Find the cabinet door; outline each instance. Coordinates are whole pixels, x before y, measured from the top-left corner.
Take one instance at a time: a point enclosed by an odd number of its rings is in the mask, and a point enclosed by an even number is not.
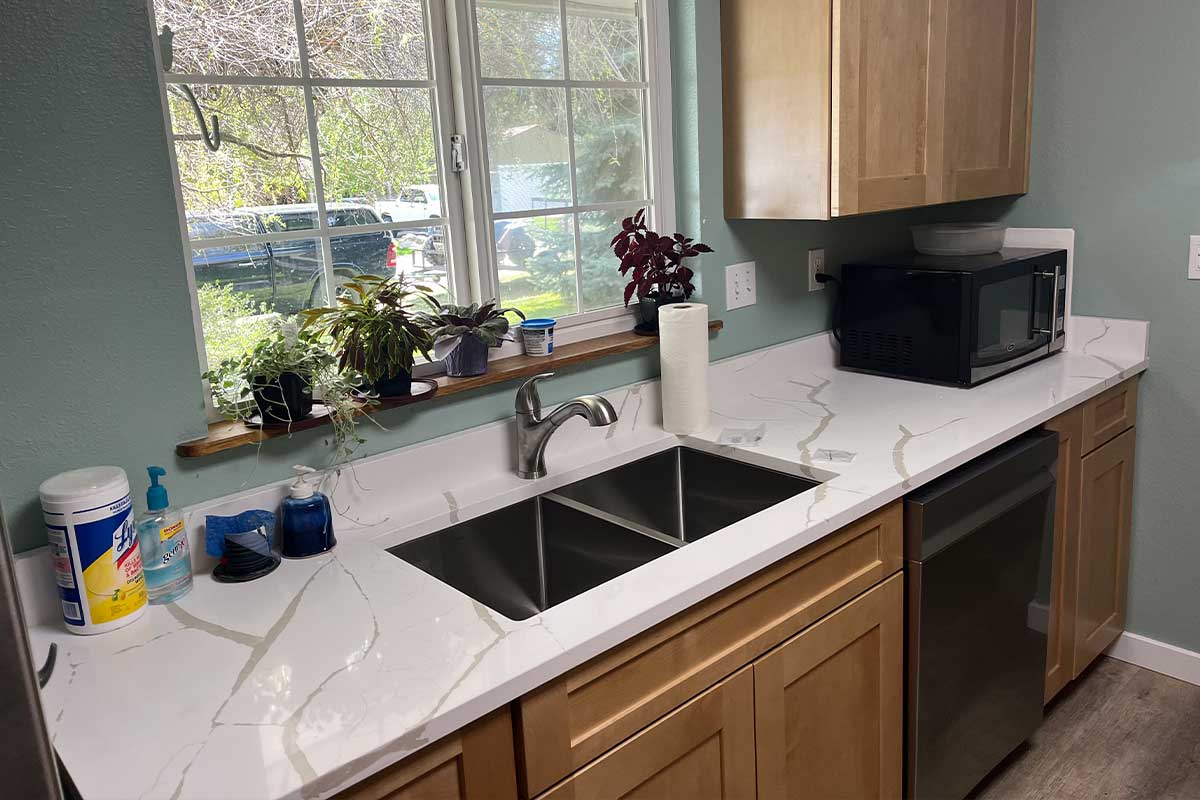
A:
[[[756,788],[755,774],[754,683],[751,668],[746,667],[650,726],[542,795],[540,800],[612,800],[616,798],[643,798],[647,800],[693,800],[701,798],[716,800],[754,800]]]
[[[950,0],[946,34],[944,136],[945,182],[943,200],[954,201],[1022,193],[1028,191],[1029,133],[1032,100],[1034,0]]]
[[[517,800],[517,789],[511,717],[507,706],[492,715],[457,732],[338,795],[337,800],[507,800]]]
[[[1052,541],[1051,578],[1048,598],[1038,598],[1046,605],[1047,625],[1047,646],[1046,677],[1044,701],[1048,703],[1075,675],[1073,667],[1079,530],[1080,521],[1081,459],[1081,445],[1083,438],[1083,408],[1077,407],[1047,423],[1046,428],[1057,432],[1059,436],[1055,513],[1055,524]]]
[[[1076,605],[1074,675],[1078,676],[1098,655],[1112,643],[1124,628],[1130,535],[1131,531],[1135,429],[1130,429],[1083,458]]]
[[[902,766],[903,576],[897,574],[754,663],[755,709],[759,797],[763,800],[810,798],[825,800],[892,800],[901,796]]]
[[[941,201],[942,165],[942,123],[945,62],[946,0],[839,0],[833,8],[832,57],[831,216],[840,216],[932,204]]]

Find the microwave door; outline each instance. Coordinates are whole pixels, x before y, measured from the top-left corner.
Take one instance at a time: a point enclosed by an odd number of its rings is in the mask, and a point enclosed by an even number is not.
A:
[[[1031,265],[1022,265],[1021,269],[977,283],[974,305],[974,326],[971,359],[971,381],[977,382],[1046,355],[1050,343],[1054,312],[1055,289],[1053,280],[1046,281]]]

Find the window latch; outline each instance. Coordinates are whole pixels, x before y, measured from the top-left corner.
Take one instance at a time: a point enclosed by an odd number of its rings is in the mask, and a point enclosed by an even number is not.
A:
[[[465,138],[462,134],[452,134],[450,137],[450,163],[451,171],[455,173],[461,173],[466,171],[467,167],[467,148]]]

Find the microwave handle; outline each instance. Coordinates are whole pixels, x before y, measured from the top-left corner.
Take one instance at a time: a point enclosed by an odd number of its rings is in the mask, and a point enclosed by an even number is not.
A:
[[[1042,279],[1052,279],[1053,282],[1050,306],[1051,310],[1049,318],[1050,328],[1046,329],[1033,328],[1032,332],[1036,334],[1047,335],[1053,340],[1055,333],[1054,329],[1058,315],[1058,303],[1059,271],[1056,266],[1053,271],[1047,271],[1041,270],[1034,272],[1034,277]]]

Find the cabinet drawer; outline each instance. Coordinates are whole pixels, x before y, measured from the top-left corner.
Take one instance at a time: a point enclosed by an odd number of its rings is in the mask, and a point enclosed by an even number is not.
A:
[[[518,735],[527,795],[537,794],[773,647],[887,577],[902,566],[902,507],[899,501],[864,518],[527,695],[519,701]]]
[[[753,800],[756,794],[754,708],[754,681],[749,666],[689,702],[553,788],[537,800],[601,800],[636,797],[658,800],[669,798],[707,798],[713,800]]]
[[[1083,430],[1082,453],[1086,454],[1106,443],[1134,425],[1136,416],[1138,385],[1138,377],[1134,377],[1086,402],[1083,408]]]

